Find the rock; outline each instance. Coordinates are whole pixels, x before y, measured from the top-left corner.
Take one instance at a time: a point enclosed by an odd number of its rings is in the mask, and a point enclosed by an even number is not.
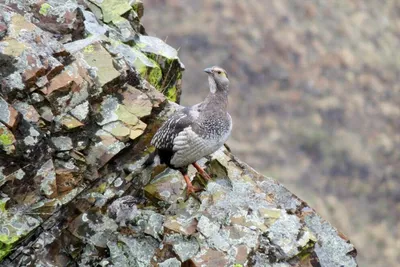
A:
[[[97,109],[98,117],[98,124],[102,126],[104,130],[110,133],[120,140],[126,140],[129,138],[133,140],[140,136],[146,128],[146,124],[139,120],[138,116],[142,117],[150,114],[152,108],[151,103],[146,95],[144,95],[136,99],[132,99],[131,95],[125,92],[123,95],[124,97],[123,104],[120,104],[116,97],[110,97],[106,98]]]
[[[37,123],[39,120],[40,116],[36,110],[33,106],[21,101],[17,101],[15,102],[14,102],[13,106],[17,111],[21,113],[24,119],[29,122]]]
[[[159,65],[153,60],[148,57],[138,49],[124,44],[115,43],[106,47],[111,53],[120,53],[125,60],[126,63],[133,68],[145,79],[151,84],[156,87],[159,87],[159,83],[161,82],[162,78],[162,71]]]
[[[149,237],[135,238],[121,236],[118,238],[118,242],[109,242],[108,245],[113,263],[122,266],[149,266],[151,260],[156,250],[157,246],[156,241]]]
[[[37,87],[42,87],[47,84],[48,81],[52,79],[57,75],[63,70],[64,70],[64,65],[56,59],[54,57],[50,57],[46,60],[45,59],[44,64],[47,68],[47,72],[45,77],[44,77],[39,78],[36,84],[39,86]],[[43,78],[43,81],[39,80],[42,78]]]
[[[113,20],[113,25],[115,25],[118,30],[118,34],[116,34],[118,38],[119,39],[124,42],[128,42],[132,41],[137,34],[136,33],[131,24],[129,20],[124,18],[125,17],[120,17],[117,19]]]
[[[82,102],[84,103],[78,105],[70,111],[71,115],[72,115],[77,119],[80,121],[85,121],[89,113],[89,103],[88,101]]]
[[[18,71],[11,73],[3,80],[3,84],[6,95],[14,97],[17,90],[22,90],[26,87],[30,88],[44,75],[49,72],[54,72],[54,69],[60,68],[56,65],[48,64],[45,59],[49,59],[65,51],[61,45],[51,37],[51,34],[42,30],[24,19],[24,17],[10,10],[3,10],[9,21],[7,34],[2,40],[0,45],[2,53],[16,58],[16,67]]]
[[[153,182],[152,182],[143,189],[145,193],[149,198],[170,203],[177,202],[178,198],[182,198],[184,186],[184,182],[181,176],[177,173],[168,171],[168,174],[162,173],[154,178]]]
[[[0,253],[0,260],[4,258],[8,253],[12,252],[12,250],[18,240],[23,237],[40,224],[40,221],[35,218],[25,214],[21,213],[17,213],[16,214],[17,210],[9,209],[11,210],[6,209],[6,204],[9,199],[7,196],[2,195],[0,199],[0,209],[2,216],[2,224],[0,232],[0,242],[1,246]]]
[[[177,267],[181,266],[181,262],[175,258],[171,258],[169,259],[164,261],[159,264],[160,267]]]
[[[42,102],[44,99],[44,97],[40,94],[36,93],[32,93],[31,98],[32,103],[35,104]]]
[[[200,248],[199,243],[194,237],[190,237],[188,238],[183,236],[179,234],[174,234],[170,235],[166,235],[165,238],[164,242],[167,244],[171,244],[173,246],[173,250],[178,256],[181,262],[184,262],[188,260],[197,254]]]
[[[284,213],[277,221],[270,226],[270,230],[268,234],[268,238],[270,239],[271,243],[276,245],[285,253],[284,256],[292,257],[298,254],[299,252],[297,248],[303,246],[299,246],[297,238],[301,225],[297,216],[289,215]]]
[[[139,41],[137,45],[143,53],[144,52],[153,55],[158,55],[166,58],[170,60],[178,60],[178,54],[176,50],[172,47],[168,45],[160,39],[155,37],[142,35],[141,37],[140,35]]]
[[[140,121],[134,126],[130,127],[130,133],[129,138],[132,140],[134,140],[142,135],[145,130],[147,126],[147,125],[141,121]]]
[[[114,97],[107,97],[102,101],[101,106],[100,106],[98,111],[99,115],[98,124],[102,126],[108,123],[113,122],[118,120],[118,115],[116,114],[117,108],[118,110],[119,103],[118,99]],[[133,121],[137,123],[137,120]]]
[[[11,128],[15,128],[15,127],[17,123],[18,116],[18,112],[2,98],[0,96],[0,121],[6,125]]]
[[[172,216],[166,218],[164,223],[164,227],[171,231],[175,232],[180,233],[183,235],[191,235],[195,233],[196,231],[197,222],[196,222],[195,218],[191,217],[179,216]]]
[[[26,55],[26,58],[23,60],[26,61],[27,67],[25,70],[22,74],[22,80],[27,86],[31,86],[36,82],[39,77],[44,75],[46,71],[46,69],[37,55],[32,54],[30,55]]]
[[[108,28],[100,24],[97,20],[95,15],[91,12],[87,11],[83,11],[84,19],[85,30],[88,34],[97,35],[103,35],[107,32]],[[93,4],[92,7],[94,6]]]
[[[100,140],[90,147],[88,157],[87,155],[87,160],[89,163],[99,167],[99,168],[103,166],[113,157],[119,153],[125,146],[125,144],[119,141],[109,133],[103,130],[98,130],[95,134]]]
[[[111,134],[119,140],[125,141],[129,138],[130,132],[131,131],[129,127],[127,125],[120,121],[114,121],[116,122],[111,122],[103,126],[103,129]]]
[[[39,0],[33,7],[33,11],[36,16],[40,19],[42,29],[55,33],[78,35],[79,32],[82,31],[83,25],[83,20],[80,11],[76,2],[69,2],[65,3],[57,1],[52,1],[48,3],[43,3]]]
[[[114,67],[113,63],[113,59],[110,54],[106,51],[100,43],[95,43],[89,45],[84,48],[82,52],[83,58],[88,65],[92,68],[92,74],[97,82],[98,86],[102,87],[106,84],[112,81],[121,75]]]
[[[84,126],[84,124],[73,117],[69,115],[65,115],[57,120],[62,127],[68,130],[71,130],[80,127]]]
[[[64,71],[57,75],[50,81],[48,86],[42,90],[46,97],[50,102],[53,108],[58,110],[60,112],[67,112],[83,102],[87,99],[89,95],[88,91],[89,81],[88,83],[89,77],[88,70],[84,68],[84,61],[78,60],[73,62],[69,65],[65,67]]]
[[[164,216],[153,211],[142,211],[142,215],[140,219],[139,219],[137,223],[142,229],[143,233],[144,233],[153,237],[159,241],[164,231],[163,226]]]
[[[184,65],[180,61],[177,55],[177,51],[173,48],[166,44],[160,39],[154,37],[141,35],[136,46],[140,51],[145,53],[149,57],[160,65],[163,75],[161,80],[157,82],[152,80],[151,77],[149,80],[155,87],[165,93],[168,99],[175,102],[179,102],[180,95],[181,79],[182,73],[184,69]],[[170,74],[175,73],[175,76]]]
[[[207,249],[199,253],[199,255],[192,260],[194,266],[198,267],[203,266],[227,266],[229,262],[226,255],[222,252],[215,250],[211,249]]]
[[[46,106],[43,106],[39,108],[39,112],[41,117],[42,118],[47,121],[49,122],[53,121],[54,117],[53,113],[50,107]]]
[[[144,6],[142,0],[135,0],[132,6],[136,13],[138,14],[139,18],[143,18],[142,17],[144,13]]]
[[[101,2],[90,0],[90,2],[98,6],[101,10],[102,14],[102,18],[105,23],[107,23],[111,22],[120,18],[120,16],[126,13],[131,10],[131,6],[129,4],[127,0],[105,0]]]
[[[108,215],[123,226],[124,226],[129,222],[133,221],[136,217],[140,215],[140,213],[138,210],[136,204],[135,206],[136,200],[134,197],[130,196],[124,196],[114,201],[108,208]]]
[[[348,266],[357,266],[357,265],[352,258],[347,256],[354,252],[354,247],[345,239],[338,235],[337,231],[330,226],[327,222],[322,220],[318,215],[314,214],[309,214],[305,219],[306,224],[310,229],[316,233],[316,240],[318,240],[315,246],[315,251],[318,258],[321,263],[321,266],[339,265]]]
[[[55,197],[57,194],[56,176],[54,167],[53,162],[51,159],[47,161],[46,161],[39,170],[38,170],[34,179],[40,184],[40,189],[41,191],[46,197],[51,198]]]
[[[64,136],[58,136],[60,137],[55,137],[51,138],[52,141],[58,151],[67,151],[73,149],[73,146],[71,138]]]
[[[44,136],[43,132],[36,126],[33,125],[24,120],[19,125],[18,129],[19,133],[17,142],[17,146],[18,146],[20,150],[22,150],[26,157],[28,157],[38,150],[35,150],[40,147],[45,150],[45,145],[41,146]]]
[[[129,112],[140,118],[150,115],[152,110],[153,106],[150,99],[147,95],[143,93],[139,90],[133,87],[128,85],[128,89],[124,92],[122,94],[123,97],[122,104],[124,104]]]

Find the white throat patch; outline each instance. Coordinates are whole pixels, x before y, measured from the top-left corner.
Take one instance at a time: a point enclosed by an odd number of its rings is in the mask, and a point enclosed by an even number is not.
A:
[[[217,88],[215,87],[217,87],[214,79],[209,75],[208,78],[210,88],[210,92],[213,93],[215,93]]]

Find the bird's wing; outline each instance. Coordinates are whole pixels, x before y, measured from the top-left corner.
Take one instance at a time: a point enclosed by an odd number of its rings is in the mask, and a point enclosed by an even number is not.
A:
[[[174,140],[185,128],[189,127],[194,123],[192,118],[190,114],[190,109],[186,108],[173,114],[159,129],[154,136],[151,142],[152,145],[159,149],[167,149],[172,151],[174,144]]]
[[[185,128],[174,138],[173,145],[173,150],[175,154],[171,161],[175,165],[184,165],[184,163],[190,163],[195,161],[204,156],[205,151],[209,145],[205,139],[201,137],[200,133],[194,130],[198,127],[192,125]]]

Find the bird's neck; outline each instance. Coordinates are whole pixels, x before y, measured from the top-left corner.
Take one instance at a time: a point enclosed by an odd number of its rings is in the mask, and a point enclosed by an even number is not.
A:
[[[228,91],[226,90],[217,90],[214,92],[210,92],[206,98],[204,102],[205,105],[211,109],[215,109],[217,108],[223,110],[221,111],[225,111],[227,110],[228,100]]]

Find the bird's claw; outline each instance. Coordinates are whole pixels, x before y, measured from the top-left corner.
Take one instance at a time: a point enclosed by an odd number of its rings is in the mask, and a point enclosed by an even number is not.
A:
[[[189,197],[190,196],[194,197],[194,198],[200,202],[201,202],[200,198],[196,195],[196,192],[203,191],[205,190],[202,188],[200,188],[192,186],[187,186],[187,189],[185,201],[187,201]]]
[[[196,169],[197,171],[207,182],[211,180],[211,178],[205,170],[203,169],[195,162],[196,163],[192,163],[192,164]]]
[[[199,174],[207,181],[207,182],[211,180],[211,177],[204,171],[205,172]]]

